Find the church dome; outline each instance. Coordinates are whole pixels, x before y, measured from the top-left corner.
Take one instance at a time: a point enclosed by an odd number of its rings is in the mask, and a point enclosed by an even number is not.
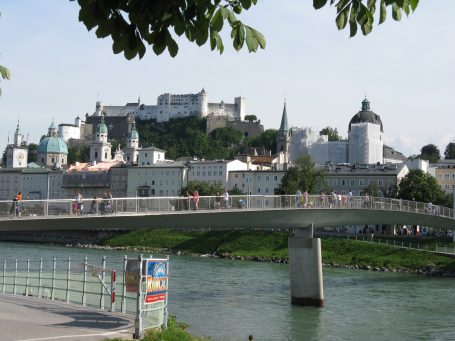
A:
[[[136,125],[134,121],[132,124],[131,130],[128,134],[128,139],[134,139],[138,140],[139,139],[139,135],[136,129]]]
[[[67,145],[64,140],[57,136],[57,128],[53,120],[51,125],[48,129],[48,133],[46,137],[39,143],[38,150],[38,154],[50,153],[68,154],[68,150]]]
[[[104,115],[101,115],[101,120],[99,124],[97,125],[96,130],[97,133],[103,133],[107,134],[108,133],[108,129],[106,124],[105,123],[104,119]]]
[[[365,98],[362,102],[362,110],[355,114],[350,121],[348,131],[351,131],[351,124],[364,123],[370,123],[380,125],[381,132],[383,132],[383,125],[379,115],[370,110],[370,104],[369,100]]]
[[[38,148],[38,152],[39,154],[50,153],[68,154],[68,149],[66,144],[63,139],[60,138],[55,136],[48,136],[41,141]]]

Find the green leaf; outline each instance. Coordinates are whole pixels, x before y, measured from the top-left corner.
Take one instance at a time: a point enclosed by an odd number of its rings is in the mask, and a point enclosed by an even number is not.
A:
[[[5,67],[0,65],[0,73],[3,79],[10,80],[11,75],[9,70]]]
[[[169,33],[166,37],[166,43],[169,53],[172,56],[170,57],[174,57],[177,55],[178,51],[178,46],[177,44],[170,34]]]
[[[401,11],[400,7],[396,4],[394,4],[396,3],[392,4],[392,16],[395,21],[400,21],[401,19]]]
[[[222,8],[221,6],[215,13],[210,21],[211,24],[216,31],[220,32],[222,29],[224,21],[221,9]]]
[[[327,0],[313,0],[313,6],[315,9],[319,9],[325,6],[327,2]]]
[[[419,1],[420,0],[409,0],[409,1],[412,11],[415,11],[416,7],[417,8]]]
[[[338,28],[338,30],[340,30],[344,29],[348,21],[350,6],[346,6],[340,13],[339,12],[336,18],[336,24]]]
[[[380,9],[380,15],[379,24],[381,24],[386,20],[387,14],[387,9],[384,0],[381,0]]]

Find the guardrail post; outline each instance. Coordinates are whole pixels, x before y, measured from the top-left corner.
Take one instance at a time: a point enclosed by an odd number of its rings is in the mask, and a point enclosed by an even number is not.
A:
[[[3,271],[2,288],[2,292],[4,295],[5,291],[5,281],[6,269],[7,261],[5,258],[3,266]]]
[[[70,301],[70,289],[71,271],[71,257],[68,258],[67,271],[67,278],[66,295],[66,302],[69,303]]]
[[[167,328],[168,322],[168,305],[169,287],[169,256],[166,257],[167,261],[167,268],[166,281],[167,281],[166,285],[167,291],[164,304],[165,304],[164,311],[164,315],[163,320],[164,318],[163,324],[163,328]]]
[[[29,281],[30,265],[30,258],[27,258],[27,266],[26,273],[25,290],[25,296],[30,296],[28,295],[29,291]]]
[[[86,306],[86,298],[87,280],[87,257],[84,258],[83,269],[83,276],[82,299],[82,306]]]
[[[38,275],[38,298],[41,298],[42,290],[42,278],[43,262],[43,258],[40,258],[39,270]]]
[[[142,277],[142,276],[143,254],[142,256],[142,253],[138,258],[139,263],[138,270],[138,280],[137,297],[136,308],[135,327],[134,338],[139,340],[142,336],[142,315],[141,317],[142,311]]]
[[[106,260],[106,256],[103,256],[102,259],[102,271],[101,278],[102,284],[101,282],[100,300],[100,309],[103,310],[104,310],[104,290],[105,290],[103,285],[105,282],[105,278]]]
[[[122,295],[121,308],[121,312],[124,313],[126,312],[126,279],[127,261],[127,255],[125,255],[123,261],[123,267],[122,286]]]
[[[16,281],[18,269],[18,261],[19,260],[15,259],[15,272],[13,282],[13,294],[16,295]]]
[[[116,293],[116,284],[117,274],[115,270],[113,269],[112,268],[111,277],[111,301],[110,312],[115,312]]]
[[[56,257],[53,257],[53,262],[52,260],[53,267],[52,278],[51,295],[51,300],[54,300],[55,298],[55,285],[56,267]]]

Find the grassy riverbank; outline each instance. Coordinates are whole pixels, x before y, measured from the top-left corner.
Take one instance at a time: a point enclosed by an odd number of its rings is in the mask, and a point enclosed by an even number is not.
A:
[[[168,251],[173,253],[180,252],[186,254],[211,254],[223,257],[269,261],[286,262],[288,258],[287,239],[290,233],[284,232],[231,230],[227,231],[193,232],[169,230],[138,230],[104,241],[106,246]],[[455,272],[455,258],[448,257],[426,252],[410,250],[386,245],[352,240],[324,237],[322,241],[322,256],[324,264],[335,265],[395,269],[400,269],[410,271],[417,271],[429,265],[447,271]],[[445,239],[437,242],[453,247],[453,243]],[[422,245],[436,242],[427,240]]]
[[[141,340],[144,341],[207,341],[210,339],[197,337],[192,335],[187,331],[188,325],[176,321],[175,317],[171,316],[168,321],[168,328],[161,330],[153,330],[147,333]],[[124,339],[106,339],[106,341],[124,341]]]

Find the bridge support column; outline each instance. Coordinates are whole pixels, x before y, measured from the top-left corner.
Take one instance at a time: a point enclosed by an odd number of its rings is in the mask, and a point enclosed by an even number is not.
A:
[[[296,229],[294,235],[288,239],[289,260],[290,268],[291,303],[295,305],[308,306],[313,306],[322,307],[324,302],[323,293],[322,261],[321,254],[321,242],[320,238],[313,238],[313,226],[305,229]]]

